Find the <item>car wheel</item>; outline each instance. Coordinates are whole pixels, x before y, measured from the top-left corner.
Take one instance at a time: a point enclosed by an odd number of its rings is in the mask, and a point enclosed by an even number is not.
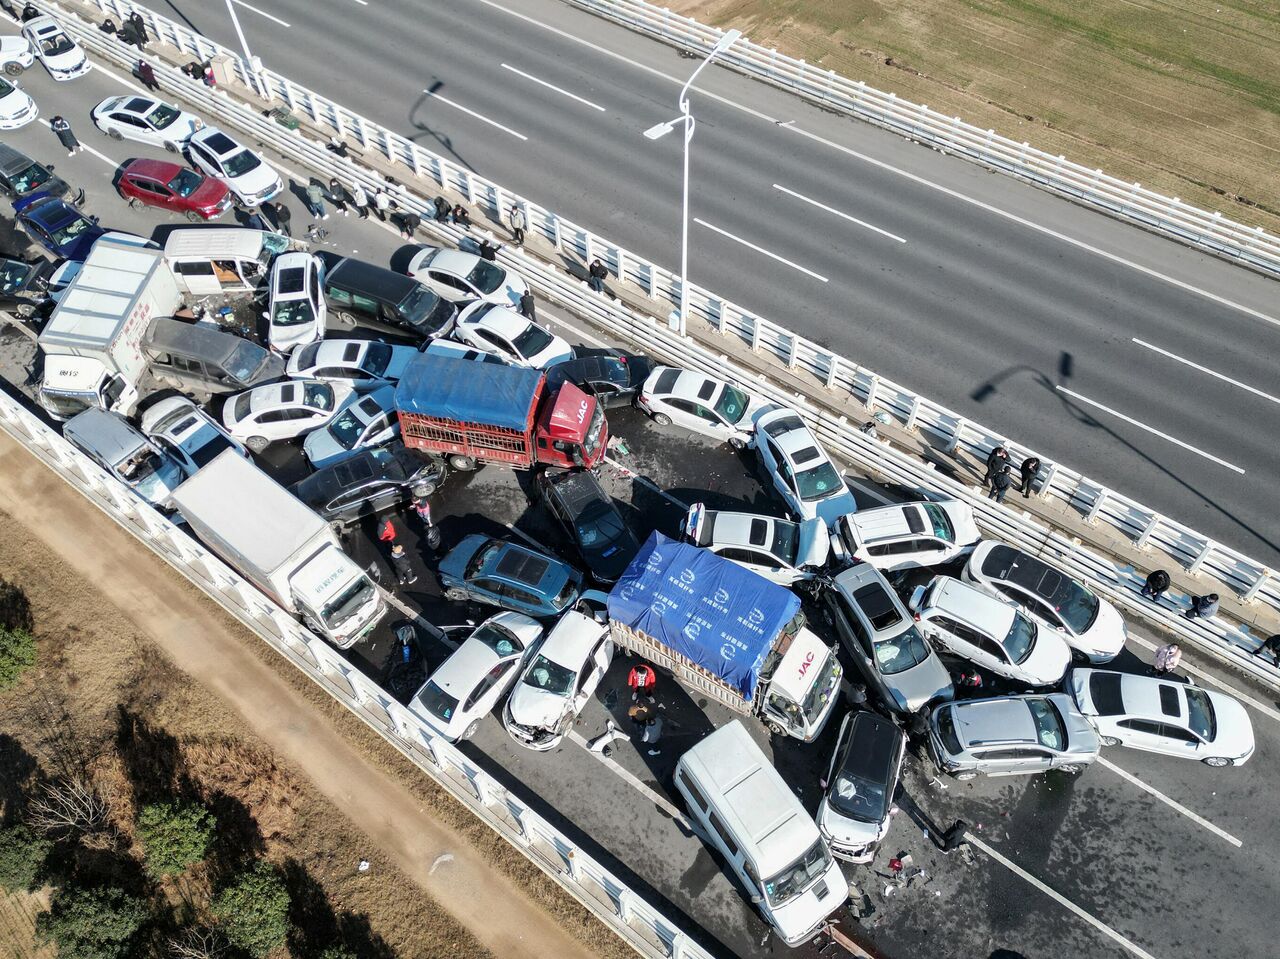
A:
[[[130,208],[136,210],[141,209],[144,205],[140,199],[136,197],[130,197],[127,201]]]
[[[969,781],[975,779],[978,775],[976,771],[969,770],[957,773],[953,775],[953,778],[958,781]]]
[[[204,218],[201,214],[194,210],[190,210],[185,213],[185,217],[189,222],[198,223],[204,222]]]
[[[444,597],[449,600],[454,601],[464,601],[468,598],[466,592],[460,589],[454,588],[448,588],[444,590]]]
[[[14,77],[18,76],[24,72],[24,69],[22,65],[15,61],[11,61],[5,65],[4,69],[6,74]]]
[[[425,496],[429,496],[435,493],[438,488],[436,481],[429,479],[425,479],[413,484],[412,488],[415,494],[420,493]]]
[[[346,326],[354,328],[356,325],[356,318],[348,312],[344,311],[337,311],[336,316],[339,322]]]
[[[1080,764],[1065,764],[1057,767],[1057,771],[1062,773],[1071,775],[1078,774],[1085,768]]]
[[[177,144],[171,142],[167,142],[163,145],[166,151],[172,153],[178,153],[179,148],[178,148]]]
[[[1103,746],[1112,747],[1120,746],[1122,742],[1118,737],[1104,736],[1100,737],[1100,741]]]
[[[267,438],[259,436],[255,436],[247,439],[245,444],[250,451],[259,454],[263,452],[269,443]]]
[[[477,464],[474,458],[460,454],[450,455],[448,462],[453,469],[463,472],[468,472],[473,471],[477,468]]]
[[[468,740],[472,738],[478,729],[481,721],[477,719],[472,722],[461,735],[460,740]]]
[[[123,134],[117,129],[112,128],[106,131],[109,138],[116,141],[123,141]]]
[[[745,449],[747,445],[745,440],[735,436],[730,438],[728,442],[731,448],[736,451],[741,451]]]
[[[655,412],[651,414],[652,420],[660,426],[668,426],[672,422],[669,416],[660,412]]]
[[[781,737],[786,734],[782,726],[776,722],[770,721],[767,725],[768,730],[772,735]]]
[[[1208,757],[1203,760],[1204,764],[1211,767],[1219,768],[1233,766],[1234,760],[1224,757]]]

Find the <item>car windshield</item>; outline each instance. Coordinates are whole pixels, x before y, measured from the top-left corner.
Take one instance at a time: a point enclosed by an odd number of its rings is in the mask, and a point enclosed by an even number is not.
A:
[[[33,163],[11,179],[14,192],[20,195],[30,192],[46,183],[51,177],[51,171],[37,163]]]
[[[252,393],[244,393],[236,398],[233,408],[233,417],[236,422],[244,419],[250,412],[252,400]]]
[[[1190,686],[1185,687],[1188,709],[1188,722],[1193,732],[1209,743],[1216,739],[1216,716],[1209,696],[1203,690]]]
[[[1012,625],[1003,642],[1003,646],[1011,661],[1018,664],[1025,662],[1029,657],[1035,646],[1037,631],[1035,624],[1019,612],[1015,612]]]
[[[1056,707],[1047,699],[1031,699],[1027,703],[1035,724],[1039,743],[1047,748],[1058,751],[1065,750],[1067,743],[1064,722]]]
[[[505,277],[504,271],[486,260],[478,260],[475,266],[465,278],[467,282],[484,294],[490,294],[499,288]]]
[[[826,872],[830,865],[830,854],[825,842],[820,837],[800,858],[776,875],[765,880],[763,886],[766,897],[770,905],[776,908],[781,906],[803,893]]]
[[[814,468],[797,473],[795,477],[799,494],[803,501],[810,502],[824,499],[838,492],[846,491],[843,481],[831,462],[824,462]]]
[[[143,447],[135,454],[119,463],[117,469],[121,478],[131,484],[139,484],[154,475],[163,465],[163,461],[159,455],[151,449]]]
[[[770,549],[773,554],[783,559],[789,564],[794,564],[797,557],[799,526],[795,523],[779,520],[774,522],[773,541]]]
[[[273,325],[282,326],[294,326],[314,322],[315,315],[310,303],[307,299],[303,298],[275,303],[271,321]]]
[[[826,664],[822,673],[805,698],[803,709],[810,728],[814,726],[839,685],[842,669],[835,655],[828,655]]]
[[[362,576],[332,601],[323,607],[322,614],[325,624],[331,628],[335,628],[365,605],[375,596],[373,584],[367,577]]]
[[[59,33],[40,40],[42,52],[48,56],[56,56],[68,53],[75,49],[73,42],[64,34]]]
[[[448,694],[435,683],[434,679],[418,694],[417,699],[424,709],[432,715],[447,722],[452,719],[458,704],[458,699]]]
[[[571,577],[566,579],[565,583],[552,602],[555,609],[562,609],[567,605],[576,592],[576,584],[573,578]]]
[[[428,288],[418,284],[402,299],[397,308],[416,328],[425,333],[437,332],[446,324],[452,312],[452,306]]]
[[[155,130],[162,130],[173,124],[181,112],[163,103],[158,103],[155,107],[147,116],[147,121]]]
[[[886,784],[873,782],[850,774],[842,769],[830,787],[827,798],[831,805],[843,815],[856,820],[877,824],[883,820],[886,806]]]
[[[922,503],[921,505],[933,528],[933,535],[950,543],[955,543],[955,534],[953,526],[945,511],[934,503]]]
[[[84,217],[78,215],[56,230],[51,232],[51,237],[59,247],[66,244],[90,230],[93,226],[92,222]]]
[[[530,323],[513,341],[514,347],[521,356],[527,358],[538,354],[552,344],[554,338],[550,333]]]
[[[193,170],[183,169],[169,181],[167,185],[170,190],[181,197],[188,197],[203,183],[203,178]]]
[[[570,695],[576,680],[576,672],[548,659],[539,654],[524,675],[523,684],[563,697]]]
[[[23,283],[33,268],[29,265],[16,260],[0,260],[0,292],[10,293],[19,288]]]
[[[1053,597],[1054,604],[1058,614],[1074,634],[1079,635],[1088,631],[1097,619],[1100,607],[1100,601],[1090,590],[1072,579],[1064,577],[1060,588]]]
[[[615,542],[625,534],[625,526],[616,510],[610,508],[608,504],[599,503],[593,508],[588,510],[575,521],[575,528],[579,542],[585,548],[594,548],[606,543]]]
[[[236,345],[225,365],[228,374],[242,382],[247,382],[251,380],[255,372],[269,359],[269,355],[255,344],[245,341]]]
[[[876,643],[874,646],[878,668],[882,674],[891,675],[902,672],[922,663],[929,657],[930,648],[915,626],[910,626],[900,634]]]
[[[332,387],[325,383],[308,383],[305,388],[303,401],[306,406],[319,410],[328,411],[334,408],[334,392]]]
[[[15,90],[14,86],[2,78],[0,78],[0,98],[7,96]]]
[[[522,652],[524,648],[515,634],[500,626],[491,623],[487,623],[478,628],[470,638],[484,645],[502,659]]]
[[[364,368],[371,376],[380,377],[385,373],[389,366],[393,355],[392,347],[386,344],[371,342],[367,348],[364,361]]]
[[[582,444],[584,455],[589,458],[593,457],[598,452],[603,431],[604,414],[602,405],[597,402]]]
[[[729,423],[735,425],[743,418],[749,402],[748,395],[730,385],[725,384],[722,392],[714,407],[716,413]]]
[[[232,177],[242,176],[258,168],[262,164],[257,156],[247,149],[242,150],[223,161],[222,166],[227,176]]]
[[[333,437],[343,449],[352,450],[361,438],[366,425],[356,414],[353,406],[337,416],[330,425],[329,430]]]

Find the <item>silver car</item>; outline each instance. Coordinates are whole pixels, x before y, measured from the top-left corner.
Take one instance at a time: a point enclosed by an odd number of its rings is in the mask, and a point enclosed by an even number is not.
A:
[[[911,616],[882,574],[869,564],[861,564],[839,573],[823,592],[824,601],[842,642],[868,685],[876,690],[889,708],[900,714],[909,714],[937,699],[952,699],[954,691],[949,672],[917,628]]]
[[[1097,759],[1100,743],[1095,729],[1067,694],[1055,693],[1044,695],[1023,695],[948,703],[935,708],[930,718],[928,748],[937,767],[961,781],[983,774],[988,776],[1029,775],[1053,769],[1069,773],[1078,773]]]
[[[309,432],[303,443],[303,454],[315,470],[342,461],[355,455],[359,450],[384,443],[400,434],[400,424],[394,402],[396,388],[388,384],[364,395],[356,393],[350,395],[326,427]]]

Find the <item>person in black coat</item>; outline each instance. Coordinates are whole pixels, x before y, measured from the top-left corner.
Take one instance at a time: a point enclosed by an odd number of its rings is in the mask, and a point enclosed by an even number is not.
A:
[[[1280,634],[1275,634],[1268,637],[1257,650],[1253,651],[1251,655],[1255,657],[1262,655],[1270,655],[1273,665],[1280,666]]]
[[[140,14],[136,10],[128,17],[128,22],[132,24],[141,49],[150,39],[146,26],[145,21]]]
[[[487,238],[482,238],[478,248],[478,255],[484,260],[491,262],[496,262],[498,252],[499,248],[489,242]]]
[[[1170,575],[1162,569],[1156,569],[1149,574],[1141,591],[1142,596],[1157,602],[1160,597],[1171,585]]]
[[[1029,498],[1034,483],[1041,471],[1041,461],[1034,455],[1023,460],[1020,468],[1021,480],[1020,490],[1024,498]]]
[[[26,3],[21,12],[21,21],[25,23],[41,15],[40,11],[30,3]]]
[[[999,503],[1003,502],[1008,492],[1014,485],[1014,478],[1010,466],[1004,464],[992,479],[992,487],[988,497]]]
[[[983,479],[983,486],[989,486],[1003,465],[1008,463],[1009,457],[1008,451],[1001,445],[997,445],[989,454],[986,461],[986,473]]]

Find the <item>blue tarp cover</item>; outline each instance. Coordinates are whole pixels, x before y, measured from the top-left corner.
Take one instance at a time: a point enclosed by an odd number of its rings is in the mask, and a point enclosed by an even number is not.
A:
[[[523,431],[531,419],[531,408],[543,373],[532,369],[477,362],[462,358],[419,354],[411,360],[398,383],[394,403],[399,411]]]
[[[654,532],[608,596],[608,616],[657,640],[734,686],[747,700],[751,699],[775,635],[797,614],[800,604],[795,594],[703,548],[681,543]]]

